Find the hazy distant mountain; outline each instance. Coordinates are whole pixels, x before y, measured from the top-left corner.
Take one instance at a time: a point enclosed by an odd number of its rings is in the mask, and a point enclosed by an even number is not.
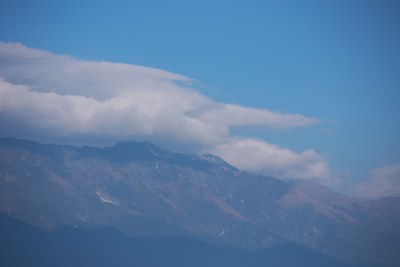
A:
[[[148,266],[161,267],[221,267],[225,266],[234,267],[250,266],[255,267],[308,267],[313,266],[336,267],[350,267],[350,266],[328,257],[299,246],[288,244],[264,250],[243,250],[232,248],[221,248],[190,238],[160,238],[136,239],[130,238],[111,228],[85,228],[63,227],[53,232],[48,232],[0,214],[1,239],[0,244],[0,266],[42,267],[46,266],[69,267],[108,267],[112,266],[125,267],[139,266],[144,267]]]
[[[35,142],[10,138],[0,138],[0,212],[46,230],[52,230],[67,226],[88,229],[102,227],[113,228],[131,238],[162,238],[169,241],[178,238],[194,238],[208,243],[212,250],[220,250],[214,246],[263,251],[285,247],[300,249],[304,255],[324,255],[353,265],[368,266],[398,266],[400,262],[400,199],[395,198],[374,200],[353,199],[313,183],[297,182],[290,183],[274,178],[242,172],[213,155],[185,155],[170,152],[148,143],[127,142],[103,149],[90,147],[80,148],[50,144],[46,145]],[[297,253],[287,251],[288,257]],[[148,264],[142,266],[160,266]]]

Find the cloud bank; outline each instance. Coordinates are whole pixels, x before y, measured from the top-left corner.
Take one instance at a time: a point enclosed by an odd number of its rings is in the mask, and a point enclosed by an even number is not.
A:
[[[396,164],[382,167],[371,170],[370,173],[369,178],[356,186],[353,190],[353,194],[360,197],[373,198],[389,197],[390,196],[400,197],[400,164]]]
[[[307,179],[311,177],[322,179],[329,177],[329,170],[328,165],[324,158],[311,149],[298,153],[280,147],[276,145],[270,144],[264,141],[250,138],[230,138],[227,142],[220,144],[213,148],[212,153],[219,155],[226,160],[236,166],[243,169],[270,174],[285,178]]]
[[[195,81],[187,77],[158,69],[126,64],[80,60],[69,56],[62,56],[12,43],[0,43],[0,122],[2,126],[1,135],[10,135],[26,138],[74,138],[78,140],[101,139],[115,141],[134,139],[163,140],[175,144],[195,148],[199,151],[210,152],[220,156],[236,166],[248,170],[261,172],[287,178],[315,179],[329,176],[328,166],[324,158],[312,150],[296,152],[259,140],[243,137],[231,136],[230,127],[261,127],[285,129],[316,124],[318,120],[297,114],[286,114],[258,108],[251,108],[238,105],[216,102],[193,89]]]

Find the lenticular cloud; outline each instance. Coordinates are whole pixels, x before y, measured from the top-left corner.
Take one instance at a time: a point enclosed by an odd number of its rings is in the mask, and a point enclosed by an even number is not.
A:
[[[223,156],[240,167],[247,168],[247,164],[240,164],[240,157],[232,158],[232,155],[240,155],[239,148],[245,152],[249,149],[243,141],[240,147],[233,141],[238,139],[230,135],[230,126],[241,127],[253,126],[284,129],[294,127],[313,125],[319,121],[297,114],[284,114],[263,109],[216,102],[192,88],[196,81],[184,76],[158,69],[126,64],[80,60],[69,56],[62,56],[12,43],[0,43],[0,122],[3,126],[0,134],[27,138],[52,139],[72,138],[86,140],[93,138],[117,141],[127,139],[137,138],[153,140],[162,139],[172,143],[191,146],[203,151],[212,151]],[[307,151],[298,153],[290,151],[287,162],[300,178],[314,178],[321,174],[326,175],[326,162],[317,154],[310,157],[314,160],[307,160]],[[259,167],[250,166],[252,170],[274,169],[279,176],[279,169],[287,167],[282,151],[288,151],[277,146],[270,147],[265,141],[262,146],[264,151],[268,150],[272,158],[275,155],[282,159],[274,166],[266,168],[262,158],[258,158]],[[235,151],[229,157],[229,147]],[[247,144],[254,145],[249,139]],[[259,152],[260,157],[266,156]]]

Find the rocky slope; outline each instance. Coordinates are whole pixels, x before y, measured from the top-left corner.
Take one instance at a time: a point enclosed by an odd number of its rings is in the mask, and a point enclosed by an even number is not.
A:
[[[400,199],[361,200],[351,198],[311,183],[298,182],[289,184],[279,179],[242,172],[213,155],[183,155],[164,150],[149,143],[125,142],[108,148],[76,147],[47,144],[9,138],[0,138],[0,212],[45,229],[52,230],[64,226],[91,227],[105,226],[114,228],[131,237],[187,237],[196,238],[215,245],[251,249],[271,248],[286,244],[294,244],[354,265],[398,266],[400,258],[397,252],[400,247]]]

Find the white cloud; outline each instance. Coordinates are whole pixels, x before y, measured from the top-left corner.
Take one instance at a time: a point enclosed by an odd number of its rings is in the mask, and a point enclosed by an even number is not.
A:
[[[370,175],[368,179],[355,186],[352,193],[360,197],[372,198],[376,198],[392,196],[400,197],[400,164],[396,164],[382,167],[374,169],[370,171]]]
[[[245,170],[261,172],[265,174],[273,175],[284,178],[309,179],[316,179],[322,181],[329,178],[329,168],[325,159],[313,150],[306,150],[299,153],[271,144],[261,140],[246,138],[232,138],[223,143],[218,145],[213,149],[212,153],[216,154],[235,166]]]
[[[284,114],[263,109],[242,107],[243,106],[228,104],[214,105],[211,109],[203,111],[203,112],[199,117],[204,121],[211,123],[226,124],[230,126],[245,126],[261,124],[267,127],[274,128],[287,128],[299,126],[303,126],[315,124],[318,120],[306,117],[296,114]]]
[[[177,144],[183,144],[213,151],[237,166],[256,171],[270,171],[283,177],[310,178],[327,175],[327,165],[324,159],[311,149],[298,153],[257,140],[236,138],[230,135],[230,126],[253,126],[275,128],[289,128],[316,124],[318,120],[297,114],[285,114],[264,109],[244,107],[237,105],[216,102],[193,89],[194,80],[184,76],[157,69],[126,64],[80,60],[67,56],[62,56],[12,43],[0,43],[0,123],[5,126],[0,131],[1,135],[17,135],[28,139],[31,132],[48,137],[73,137],[78,138],[102,137],[117,141],[134,138],[139,138],[152,140],[161,139]],[[239,151],[251,153],[246,156]]]

